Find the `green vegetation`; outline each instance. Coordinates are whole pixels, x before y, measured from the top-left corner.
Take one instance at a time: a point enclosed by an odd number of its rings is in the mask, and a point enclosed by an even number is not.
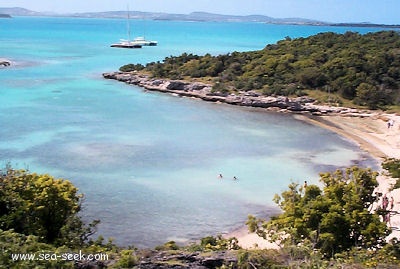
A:
[[[61,261],[41,260],[35,261],[25,260],[21,260],[17,262],[12,260],[11,255],[17,253],[30,253],[38,255],[42,253],[58,253],[63,252],[69,250],[62,248],[58,248],[52,245],[40,242],[39,237],[31,235],[27,236],[19,233],[17,233],[12,230],[4,231],[0,229],[0,268],[18,269],[31,268],[57,268],[58,265],[60,269],[61,268],[74,268],[72,263],[68,261]]]
[[[79,216],[83,195],[79,194],[77,189],[70,181],[63,179],[57,179],[49,175],[32,173],[25,170],[15,170],[8,164],[4,169],[0,169],[0,268],[76,268],[82,266],[81,268],[91,268],[86,261],[74,264],[74,259],[60,257],[64,254],[75,254],[80,252],[86,255],[90,254],[94,255],[98,254],[107,255],[108,260],[117,260],[110,268],[128,268],[136,264],[136,257],[131,249],[125,250],[118,247],[109,240],[106,244],[101,236],[95,241],[89,237],[95,233],[98,219],[86,225]],[[11,256],[17,254],[27,254],[36,255],[36,260],[22,260],[14,261]]]
[[[345,171],[339,170],[333,173],[325,173],[320,175],[320,180],[323,185],[322,189],[315,185],[301,186],[295,183],[289,184],[289,190],[285,191],[280,195],[275,195],[274,200],[283,211],[281,215],[272,217],[270,221],[266,221],[250,216],[247,223],[250,230],[265,238],[280,242],[280,244],[287,247],[301,245],[317,250],[325,257],[332,257],[336,254],[349,250],[354,247],[365,249],[377,248],[382,245],[388,232],[386,224],[381,222],[378,214],[369,212],[368,209],[375,200],[373,190],[377,186],[376,173],[368,169],[363,169],[356,167],[345,169]]]
[[[368,207],[374,200],[372,193],[377,183],[375,179],[376,173],[368,169],[353,167],[346,170],[321,174],[322,189],[315,185],[310,185],[301,187],[297,184],[288,185],[290,189],[273,198],[283,211],[281,215],[273,217],[269,222],[250,216],[248,223],[250,230],[255,231],[260,235],[280,242],[282,248],[277,250],[249,250],[239,249],[237,238],[225,238],[221,236],[208,236],[195,243],[182,247],[171,241],[152,250],[118,247],[109,240],[106,244],[101,236],[96,240],[90,238],[94,231],[98,220],[86,226],[77,214],[81,208],[82,196],[68,180],[56,179],[49,175],[41,175],[22,170],[15,170],[8,166],[0,173],[0,268],[22,269],[31,268],[138,268],[143,264],[150,268],[189,268],[207,263],[207,268],[237,268],[241,269],[266,268],[398,268],[400,257],[400,242],[395,238],[389,245],[383,240],[387,232],[385,224],[380,222],[377,215],[368,211]],[[52,255],[62,255],[66,253],[76,253],[81,252],[85,254],[107,254],[107,260],[83,261],[77,262],[72,259],[42,259],[13,261],[12,254]],[[387,160],[387,170],[398,172],[398,160]]]
[[[206,78],[214,82],[220,89],[223,85],[225,91],[243,91],[256,90],[266,95],[304,95],[304,90],[308,90],[328,92],[337,98],[351,100],[353,104],[364,106],[373,109],[400,104],[400,34],[394,31],[383,31],[362,35],[350,31],[344,34],[329,33],[322,33],[306,38],[299,38],[293,39],[289,37],[274,44],[266,46],[263,50],[214,56],[208,54],[201,56],[185,53],[180,56],[174,56],[166,57],[163,62],[152,62],[145,66],[132,64],[121,67],[122,71],[144,70],[151,73],[155,77],[174,79],[185,79]]]
[[[124,66],[120,68],[120,71],[124,72],[128,72],[133,70],[140,71],[144,69],[144,66],[140,64],[127,64],[129,65],[124,65]]]
[[[389,158],[384,161],[382,165],[383,168],[388,171],[391,177],[397,179],[396,182],[392,188],[395,189],[400,188],[400,161],[399,159]]]
[[[94,233],[97,220],[86,227],[77,213],[80,211],[82,195],[78,194],[78,190],[68,180],[56,179],[49,175],[41,175],[21,170],[15,170],[8,166],[0,176],[0,229],[5,230],[13,229],[17,233],[37,236],[40,242],[58,245],[80,246]]]

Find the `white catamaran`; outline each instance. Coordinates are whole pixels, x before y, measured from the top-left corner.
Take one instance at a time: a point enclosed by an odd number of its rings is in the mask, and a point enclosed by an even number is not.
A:
[[[122,39],[117,43],[111,44],[111,47],[124,48],[142,48],[142,46],[157,46],[158,42],[156,41],[149,41],[144,38],[146,37],[139,36],[141,37],[137,37],[132,40],[131,41],[130,24],[130,17],[129,10],[128,8],[127,25],[127,32],[128,38],[127,40],[123,39]]]

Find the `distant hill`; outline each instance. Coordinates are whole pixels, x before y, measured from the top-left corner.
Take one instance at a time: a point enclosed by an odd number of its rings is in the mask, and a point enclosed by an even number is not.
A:
[[[39,16],[42,14],[39,12],[37,12],[29,10],[24,8],[17,7],[14,7],[10,8],[0,8],[0,13],[4,13],[13,16]]]
[[[257,22],[275,24],[313,25],[342,26],[373,27],[385,27],[400,28],[400,25],[389,25],[360,22],[350,23],[332,23],[301,18],[275,18],[263,15],[245,15],[247,16],[217,14],[205,12],[193,12],[189,14],[176,14],[157,12],[152,12],[130,11],[129,14],[132,19],[164,20],[185,21],[205,21],[228,22]],[[72,17],[95,18],[127,18],[127,11],[115,11],[95,12],[73,13],[64,13],[60,14],[52,12],[38,12],[19,7],[7,8],[0,8],[0,13],[10,14],[12,16],[35,16]]]
[[[12,17],[8,14],[0,14],[0,18],[10,18]]]
[[[229,15],[216,14],[204,12],[193,12],[189,14],[174,14],[158,12],[150,12],[130,11],[129,14],[132,19],[170,20],[191,21],[208,21],[231,22],[259,22],[283,24],[296,24],[325,25],[328,23],[318,21],[299,18],[279,18],[279,19],[261,15],[249,15],[245,16]],[[74,17],[97,18],[127,18],[127,11],[114,11],[96,12],[74,13],[66,13],[60,14],[49,12],[38,12],[19,7],[9,8],[4,8],[0,7],[0,13],[5,13],[14,16],[63,16]]]

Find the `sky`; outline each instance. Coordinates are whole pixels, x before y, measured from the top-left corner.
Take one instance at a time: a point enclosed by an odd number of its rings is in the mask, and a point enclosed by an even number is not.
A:
[[[59,0],[0,0],[0,7],[21,7],[36,11],[50,11],[58,13],[66,13],[107,11],[126,10],[128,5],[131,11],[161,12],[172,13],[180,13],[187,14],[196,11],[201,11],[221,14],[234,15],[264,15],[276,18],[290,18],[295,17],[300,18],[313,19],[328,22],[365,22],[389,24],[400,24],[400,0],[67,0],[63,1]]]

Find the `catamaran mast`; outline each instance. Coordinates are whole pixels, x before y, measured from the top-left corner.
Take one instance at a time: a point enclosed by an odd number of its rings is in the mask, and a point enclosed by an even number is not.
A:
[[[129,5],[127,5],[127,12],[128,10],[127,19],[127,25],[128,41],[132,40],[131,39],[131,35],[130,24],[130,14]]]

